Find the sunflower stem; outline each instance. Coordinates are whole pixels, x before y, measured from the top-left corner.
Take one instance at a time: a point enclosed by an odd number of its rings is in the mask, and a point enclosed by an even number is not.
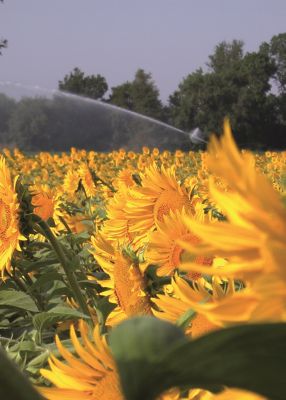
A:
[[[6,273],[10,278],[12,280],[15,282],[19,289],[25,293],[28,293],[28,289],[24,282],[18,277],[16,275],[14,271],[13,270],[13,274],[12,274],[7,271],[6,272]]]
[[[74,244],[76,247],[78,252],[82,251],[81,250],[81,248],[79,244],[75,243],[74,242],[72,232],[69,226],[65,220],[62,216],[59,216],[59,219],[62,223],[66,229],[68,234],[70,235],[70,244],[72,248],[73,250],[74,248]]]
[[[62,216],[59,216],[59,219],[66,229],[66,230],[68,234],[72,234],[72,232],[69,226],[65,220]]]
[[[79,285],[72,270],[70,268],[66,257],[61,245],[56,238],[50,228],[46,222],[42,220],[37,218],[36,224],[33,226],[36,230],[47,238],[53,247],[64,270],[70,286],[72,290],[76,300],[80,308],[83,313],[90,317],[92,322],[92,318],[88,308],[87,303],[82,293]]]
[[[97,181],[109,188],[112,191],[110,192],[116,193],[116,191],[112,184],[109,184],[109,183],[105,181],[96,174],[95,171],[91,170],[88,166],[88,168],[91,174],[93,181],[96,187],[97,183]]]

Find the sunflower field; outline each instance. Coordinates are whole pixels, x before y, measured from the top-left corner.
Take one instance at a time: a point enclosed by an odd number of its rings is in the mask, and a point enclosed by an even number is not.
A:
[[[286,221],[285,192],[286,152],[254,153],[238,149],[233,139],[229,124],[226,120],[221,138],[212,136],[206,152],[161,151],[144,147],[141,153],[121,150],[108,153],[71,149],[70,153],[52,154],[46,152],[30,155],[4,149],[0,159],[0,345],[0,399],[94,400],[239,400],[285,399],[286,353]]]

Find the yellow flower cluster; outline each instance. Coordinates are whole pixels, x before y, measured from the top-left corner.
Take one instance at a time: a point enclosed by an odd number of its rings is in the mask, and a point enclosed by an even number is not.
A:
[[[108,298],[113,307],[106,319],[107,329],[111,329],[122,320],[137,315],[151,315],[179,324],[183,317],[185,333],[194,338],[213,330],[236,324],[266,321],[286,321],[286,279],[284,265],[286,257],[286,212],[282,202],[285,191],[285,153],[271,152],[256,154],[238,150],[226,120],[222,137],[211,139],[207,152],[161,152],[144,147],[141,153],[128,152],[123,149],[106,154],[74,149],[69,153],[56,154],[42,153],[27,157],[18,150],[10,151],[6,149],[0,161],[0,203],[1,221],[0,234],[1,272],[10,271],[12,254],[20,250],[19,243],[23,239],[20,223],[21,201],[17,196],[6,163],[14,175],[21,175],[22,182],[29,185],[35,214],[45,221],[53,220],[52,229],[56,236],[86,233],[84,247],[94,257],[87,275],[101,288],[99,296]],[[81,341],[77,338],[75,327],[71,326],[70,336],[77,355],[67,350],[57,337],[56,342],[64,362],[52,356],[50,360],[50,370],[43,370],[42,375],[56,386],[40,389],[46,399],[123,399],[115,364],[105,339],[96,327],[91,341],[83,321],[79,326]],[[258,395],[230,389],[216,395],[204,390],[193,389],[183,398],[176,389],[160,397],[165,400],[184,398],[202,400],[246,399],[263,399]],[[190,318],[185,317],[191,309]]]

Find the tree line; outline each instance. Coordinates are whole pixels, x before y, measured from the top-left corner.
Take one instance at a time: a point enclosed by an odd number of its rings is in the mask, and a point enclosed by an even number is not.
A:
[[[133,79],[110,89],[104,75],[87,75],[76,67],[60,81],[58,86],[60,90],[96,100],[103,104],[110,104],[154,118],[188,132],[197,127],[207,134],[213,132],[221,132],[223,118],[229,116],[237,141],[241,146],[256,149],[281,149],[285,147],[286,139],[286,32],[272,37],[269,42],[263,42],[255,52],[245,52],[243,41],[220,42],[208,58],[205,68],[200,68],[186,76],[179,84],[177,89],[169,97],[167,106],[160,99],[160,94],[151,74],[141,69],[137,70]],[[156,134],[153,127],[147,133],[136,119],[125,118],[119,113],[104,114],[104,107],[96,113],[92,102],[78,102],[76,108],[65,98],[56,96],[52,99],[23,99],[17,102],[1,94],[0,99],[0,128],[1,142],[16,145],[29,149],[65,150],[72,146],[108,150],[120,146],[135,148],[144,144],[154,145],[162,143],[162,147],[171,148],[177,146],[187,149],[191,142],[173,140],[174,133],[162,131]],[[140,130],[141,135],[135,135]]]

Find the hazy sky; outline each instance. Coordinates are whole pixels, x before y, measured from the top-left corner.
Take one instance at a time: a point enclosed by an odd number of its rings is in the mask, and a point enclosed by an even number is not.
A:
[[[133,79],[135,71],[140,67],[151,73],[161,93],[161,98],[165,101],[176,88],[183,77],[206,63],[216,44],[224,40],[243,39],[247,51],[257,50],[261,41],[269,41],[272,36],[286,31],[286,0],[55,0],[5,0],[0,6],[0,36],[9,40],[9,46],[0,58],[0,81],[10,80],[29,85],[37,85],[52,89],[57,87],[59,81],[76,66],[88,74],[99,73],[105,76],[110,87]]]

